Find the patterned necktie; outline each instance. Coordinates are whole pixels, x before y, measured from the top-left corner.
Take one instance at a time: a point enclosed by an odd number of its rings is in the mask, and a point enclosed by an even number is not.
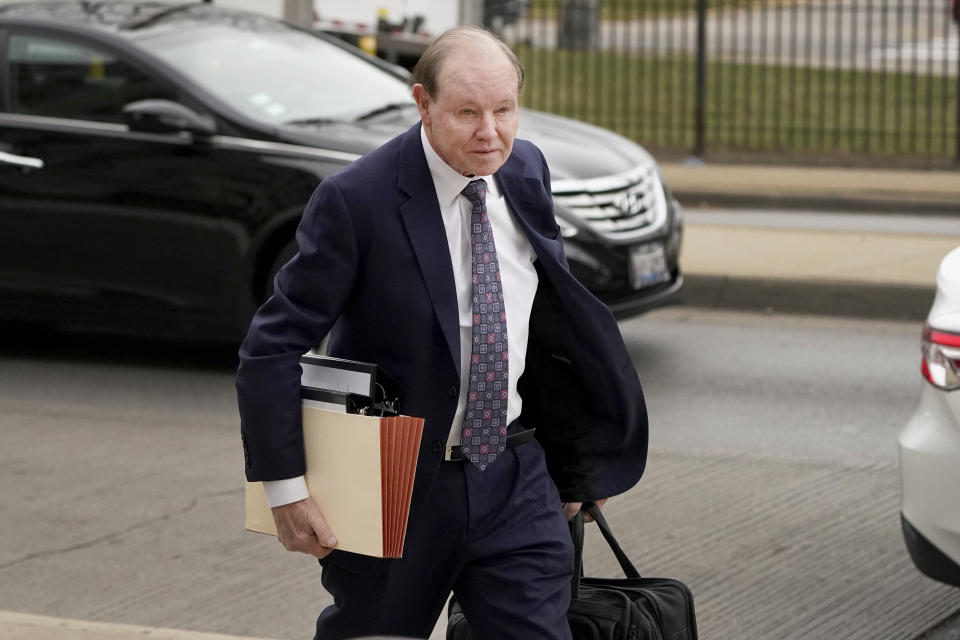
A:
[[[486,184],[484,180],[478,179],[470,182],[462,192],[472,204],[471,227],[472,321],[472,346],[469,383],[465,416],[461,434],[461,449],[469,461],[483,470],[497,459],[505,448],[507,430],[508,366],[507,329],[499,265],[492,231],[485,206]]]

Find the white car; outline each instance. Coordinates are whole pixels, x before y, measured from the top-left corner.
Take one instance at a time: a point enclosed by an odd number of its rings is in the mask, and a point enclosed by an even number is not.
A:
[[[915,564],[925,575],[948,584],[960,586],[960,246],[945,257],[938,270],[936,296],[922,335],[922,374],[925,380],[919,404],[900,435],[899,443],[902,490],[901,520],[906,545]]]

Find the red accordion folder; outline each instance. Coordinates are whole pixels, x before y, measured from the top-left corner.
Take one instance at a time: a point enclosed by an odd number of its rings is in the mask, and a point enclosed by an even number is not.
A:
[[[382,417],[345,413],[303,406],[303,423],[306,460],[306,482],[310,493],[338,540],[337,549],[376,557],[399,558],[402,554],[424,419],[404,416]],[[247,482],[245,502],[246,529],[255,532],[277,535],[274,521],[261,484]]]

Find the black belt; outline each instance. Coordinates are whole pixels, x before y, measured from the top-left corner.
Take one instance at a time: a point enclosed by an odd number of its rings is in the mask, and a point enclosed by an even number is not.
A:
[[[534,438],[535,429],[529,429],[506,435],[506,441],[505,448],[509,449],[526,443]],[[455,462],[462,462],[469,459],[463,454],[461,445],[445,446],[444,461]]]

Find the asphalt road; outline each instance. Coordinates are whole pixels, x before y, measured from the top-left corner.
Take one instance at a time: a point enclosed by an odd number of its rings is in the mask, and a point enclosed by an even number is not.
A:
[[[674,308],[622,323],[623,332],[647,395],[651,420],[651,446],[673,452],[697,452],[708,456],[745,455],[844,465],[875,463],[890,465],[896,464],[895,436],[914,408],[921,382],[919,371],[919,323],[723,312],[712,313]]]
[[[918,324],[697,310],[679,307],[661,310],[621,325],[645,386],[651,415],[651,457],[646,477],[633,491],[611,502],[607,513],[628,552],[645,572],[682,578],[695,589],[702,638],[882,637],[911,639],[960,608],[960,593],[921,577],[911,566],[899,536],[894,437],[917,397]],[[56,616],[284,638],[309,637],[314,611],[327,602],[313,561],[284,552],[274,540],[241,531],[241,470],[230,352],[197,347],[42,336],[0,350],[0,483],[0,601],[5,609]],[[614,560],[596,539],[588,539],[587,573],[616,575]]]

